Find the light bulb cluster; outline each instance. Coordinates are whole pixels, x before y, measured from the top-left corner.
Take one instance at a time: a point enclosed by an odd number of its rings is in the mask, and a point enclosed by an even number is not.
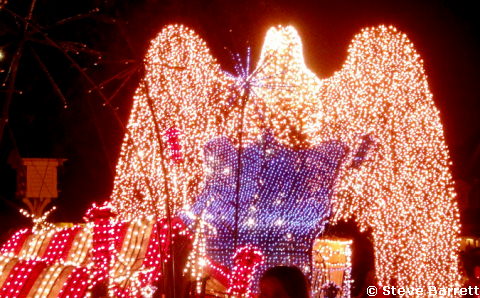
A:
[[[313,245],[312,254],[312,261],[314,269],[314,273],[312,277],[311,286],[312,295],[315,297],[320,297],[325,291],[325,286],[329,287],[331,286],[338,287],[341,297],[351,297],[351,285],[353,281],[351,277],[352,264],[351,262],[352,248],[351,250],[352,240],[322,238],[316,240]]]
[[[449,170],[450,160],[438,111],[434,104],[423,68],[422,61],[407,37],[392,27],[367,28],[355,37],[349,49],[349,55],[342,69],[331,77],[321,82],[319,96],[323,104],[318,113],[318,129],[310,130],[313,140],[336,139],[353,149],[347,162],[342,165],[334,197],[335,220],[354,217],[362,230],[371,230],[374,245],[376,276],[379,286],[392,285],[403,287],[422,287],[427,291],[427,286],[452,287],[459,285],[458,261],[458,237],[460,226],[458,208],[453,187],[453,180]],[[355,159],[366,142],[364,136],[369,136],[371,149],[365,156],[365,160],[361,166],[356,166]]]
[[[96,286],[103,283],[111,297],[132,297],[151,296],[156,283],[163,273],[163,263],[170,261],[169,248],[171,240],[168,234],[168,225],[165,219],[158,221],[149,216],[129,221],[118,220],[109,204],[99,206],[94,205],[85,216],[87,223],[69,227],[59,226],[51,229],[51,224],[43,226],[42,230],[37,227],[27,230],[21,230],[14,234],[1,248],[0,263],[0,297],[90,297]],[[172,224],[172,236],[190,237],[185,225],[177,217]]]
[[[333,139],[347,147],[349,152],[339,170],[338,180],[335,184],[333,200],[334,221],[354,217],[362,230],[371,230],[374,241],[376,277],[380,285],[394,285],[402,287],[424,287],[425,292],[427,286],[448,287],[458,286],[458,255],[459,213],[449,169],[450,160],[438,111],[432,99],[421,59],[408,38],[393,27],[380,26],[365,29],[355,37],[348,51],[349,55],[342,69],[329,78],[318,80],[305,66],[297,33],[290,27],[270,30],[274,46],[267,46],[265,53],[272,51],[279,54],[262,54],[262,58],[274,56],[279,62],[263,68],[257,75],[271,78],[268,84],[289,85],[293,88],[278,88],[273,91],[264,89],[256,91],[266,104],[266,109],[271,111],[267,119],[273,119],[276,138],[288,146],[310,146]]]
[[[230,295],[251,297],[250,286],[255,272],[259,266],[264,261],[264,257],[261,251],[256,248],[252,245],[247,245],[238,249],[235,253],[233,258],[234,264],[232,271],[229,277],[229,287],[227,293]]]
[[[118,164],[111,202],[118,211],[120,217],[128,219],[146,215],[154,215],[161,218],[166,216],[166,197],[168,189],[171,198],[170,207],[173,215],[186,205],[193,203],[202,187],[199,183],[203,175],[203,145],[215,136],[219,135],[222,129],[218,126],[224,122],[221,113],[212,114],[214,110],[222,109],[230,97],[232,83],[227,79],[211,55],[205,43],[190,30],[182,26],[167,26],[152,42],[145,59],[146,76],[140,83],[134,97],[134,101]],[[167,176],[162,170],[164,166],[168,168]],[[220,75],[226,79],[219,80]]]
[[[55,227],[53,224],[47,221],[48,216],[54,211],[57,209],[54,205],[52,208],[45,212],[40,216],[36,216],[36,215],[24,209],[20,209],[19,212],[26,217],[31,219],[33,223],[33,231],[42,230],[46,228],[54,229]]]
[[[184,274],[189,274],[192,280],[194,280],[196,289],[195,290],[197,294],[201,294],[202,290],[202,281],[206,276],[208,274],[211,262],[207,254],[206,245],[206,239],[207,235],[205,227],[206,225],[205,221],[199,220],[196,228],[194,231],[193,248],[188,255],[187,262],[184,269]]]
[[[208,171],[204,188],[193,207],[182,215],[186,223],[197,224],[196,238],[193,244],[192,258],[208,258],[229,268],[234,268],[233,257],[235,251],[234,238],[237,233],[237,246],[253,245],[263,252],[265,260],[256,272],[253,287],[255,288],[260,275],[266,268],[280,264],[299,266],[309,277],[311,262],[311,246],[316,236],[323,231],[324,224],[330,213],[330,199],[333,185],[344,151],[342,146],[334,142],[321,144],[313,149],[295,151],[285,147],[275,141],[271,136],[265,135],[262,140],[246,147],[241,157],[243,165],[240,184],[238,228],[235,232],[235,205],[236,193],[235,174],[238,170],[237,165],[237,151],[232,143],[225,138],[215,139],[205,145],[205,167]],[[204,275],[200,269],[196,278],[199,282]]]
[[[245,83],[250,79],[247,72],[236,78],[221,71],[215,60],[211,57],[205,44],[194,32],[182,26],[168,26],[153,40],[145,60],[147,74],[137,91],[118,166],[112,203],[122,217],[127,219],[142,215],[165,215],[166,179],[174,213],[186,208],[196,219],[194,247],[186,269],[198,282],[202,278],[207,255],[215,262],[232,268],[232,258],[235,251],[234,238],[238,238],[237,247],[252,243],[265,253],[266,261],[257,276],[268,266],[285,263],[309,269],[311,243],[316,235],[321,231],[330,212],[329,199],[338,168],[345,150],[341,143],[328,141],[320,143],[314,148],[297,151],[284,146],[276,140],[275,123],[268,123],[271,117],[260,97],[266,92],[276,92],[277,85],[269,81],[271,74],[255,79],[255,87],[250,99],[245,98]],[[282,56],[267,47],[262,56],[264,70],[269,70],[271,66],[281,62],[275,59]],[[237,135],[242,101],[246,101],[244,128],[244,142],[240,144]],[[300,90],[301,86],[290,86],[289,82],[277,88]],[[170,167],[167,176],[161,170],[163,161]],[[269,34],[267,39],[275,39],[281,45],[281,40],[274,34]],[[286,73],[282,70],[272,76],[283,77]],[[241,179],[238,192],[236,178],[240,175]],[[155,125],[160,132],[161,138],[155,132]],[[238,150],[242,150],[238,166]],[[301,147],[298,139],[294,147]],[[279,122],[285,124],[287,117]]]
[[[194,249],[202,250],[216,261],[231,267],[231,257],[237,246],[252,243],[264,252],[268,266],[284,263],[290,258],[304,264],[302,244],[307,248],[332,210],[334,221],[355,217],[362,230],[371,229],[374,240],[376,276],[380,285],[394,284],[400,286],[455,286],[458,281],[457,236],[459,232],[459,217],[449,166],[450,162],[438,111],[434,105],[420,58],[408,38],[393,27],[366,28],[353,39],[345,65],[330,78],[319,79],[305,65],[300,37],[292,26],[272,28],[268,32],[257,68],[251,73],[244,71],[236,78],[222,71],[203,41],[189,29],[176,25],[165,28],[152,43],[145,60],[146,74],[137,91],[118,167],[112,201],[122,217],[132,218],[139,214],[165,214],[167,191],[174,200],[170,203],[174,214],[184,208],[214,228],[200,229],[195,233],[214,233],[205,240],[195,242]],[[297,167],[310,169],[296,177]],[[276,252],[276,245],[282,242],[287,244]],[[168,172],[161,171],[163,163],[168,163]],[[320,194],[309,198],[308,191]],[[162,152],[161,148],[170,148],[171,153]],[[288,248],[288,240],[292,239],[292,249]]]
[[[4,254],[10,253],[14,254],[18,254],[18,253],[22,248],[24,244],[28,238],[31,234],[31,233],[29,229],[21,229],[11,236],[2,246],[0,250],[1,253]]]
[[[64,228],[60,227],[51,228],[52,224],[42,224],[41,230],[37,224],[30,230],[23,230],[15,234],[2,248],[2,256],[0,256],[0,296],[15,297],[41,297],[58,294],[62,284],[68,280],[70,271],[80,267],[86,260],[90,241],[89,232],[78,226]],[[84,285],[85,281],[80,280],[75,282]],[[83,293],[79,293],[77,297],[81,297]]]
[[[355,37],[348,51],[348,57],[342,69],[329,78],[319,79],[305,65],[300,37],[293,27],[275,27],[268,31],[258,65],[251,73],[248,67],[236,67],[239,76],[233,76],[221,70],[205,43],[191,30],[179,24],[165,27],[152,42],[145,59],[146,74],[137,89],[118,164],[110,208],[118,217],[87,225],[89,244],[67,233],[54,241],[58,247],[72,240],[83,253],[93,247],[89,265],[72,267],[72,274],[81,278],[88,276],[87,287],[77,282],[76,289],[92,289],[94,275],[108,280],[110,295],[125,296],[151,292],[153,282],[160,274],[157,265],[168,260],[167,222],[162,229],[152,227],[159,218],[181,216],[194,233],[193,248],[187,263],[187,271],[198,284],[206,271],[226,279],[237,273],[233,257],[237,249],[252,244],[266,259],[256,272],[250,289],[255,289],[259,274],[268,266],[286,264],[299,266],[308,276],[312,276],[311,245],[329,219],[334,222],[354,217],[362,230],[372,230],[377,281],[380,286],[391,285],[402,287],[452,287],[458,285],[458,250],[459,215],[449,167],[450,162],[438,111],[434,105],[420,57],[407,37],[392,27],[367,28]],[[31,275],[39,274],[43,265],[38,265],[45,248],[58,231],[46,226],[28,236],[17,234],[8,244],[0,262],[3,269],[1,288],[17,295]],[[135,260],[148,249],[155,250],[156,254],[139,266]],[[50,256],[59,260],[70,254],[50,251]],[[183,224],[175,222],[172,227],[185,234]],[[160,231],[154,242],[147,241],[155,229]],[[71,274],[64,285],[75,283]],[[96,206],[94,212],[108,211]],[[34,237],[36,241],[27,241],[24,237]],[[11,274],[19,277],[14,281],[9,279]]]

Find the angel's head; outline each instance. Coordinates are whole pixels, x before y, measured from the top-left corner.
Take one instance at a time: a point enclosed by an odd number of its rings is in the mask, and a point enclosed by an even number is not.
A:
[[[320,82],[316,75],[306,66],[303,54],[303,46],[298,32],[291,26],[278,26],[268,29],[259,61],[256,67],[254,80],[256,83],[253,89],[258,101],[265,106],[266,119],[269,127],[283,144],[292,147],[309,147],[305,134],[305,128],[309,118],[322,105],[317,99]]]

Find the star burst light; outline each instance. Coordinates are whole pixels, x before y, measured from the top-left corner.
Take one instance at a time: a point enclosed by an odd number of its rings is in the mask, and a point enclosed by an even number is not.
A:
[[[380,286],[392,284],[407,287],[445,287],[458,285],[457,236],[460,230],[458,209],[449,168],[450,160],[438,111],[434,104],[420,57],[407,37],[392,27],[381,26],[362,30],[352,41],[343,67],[331,77],[320,80],[304,63],[301,40],[293,26],[275,27],[268,31],[257,68],[252,73],[239,69],[240,76],[234,77],[222,71],[205,44],[192,30],[180,25],[165,27],[152,42],[145,59],[146,74],[137,90],[118,165],[111,201],[122,219],[131,219],[148,215],[165,216],[169,210],[174,214],[187,210],[201,197],[210,206],[219,205],[215,212],[197,212],[205,222],[214,222],[223,216],[233,218],[233,225],[214,226],[218,235],[233,233],[234,241],[231,246],[241,245],[241,229],[259,229],[266,220],[256,217],[259,206],[251,202],[267,202],[267,206],[287,214],[307,214],[316,210],[304,202],[308,199],[291,195],[276,206],[272,196],[256,193],[255,189],[267,189],[276,184],[256,172],[247,170],[255,158],[248,157],[249,148],[258,147],[258,156],[268,156],[272,149],[262,145],[266,136],[271,136],[281,150],[293,151],[292,155],[333,142],[346,151],[329,157],[339,163],[333,173],[313,176],[313,182],[334,181],[325,195],[314,202],[324,205],[315,222],[320,224],[328,214],[334,222],[354,217],[361,230],[371,230],[374,242],[376,277]],[[285,218],[277,214],[267,224],[275,224],[278,232],[295,222],[295,218]],[[228,193],[235,198],[233,212],[222,203],[222,194]],[[298,198],[300,205],[289,204],[286,210],[282,202]],[[307,182],[293,188],[295,193],[309,187]],[[208,246],[207,240],[194,242]],[[299,231],[293,231],[290,236],[295,238]],[[257,80],[258,84],[245,84]]]

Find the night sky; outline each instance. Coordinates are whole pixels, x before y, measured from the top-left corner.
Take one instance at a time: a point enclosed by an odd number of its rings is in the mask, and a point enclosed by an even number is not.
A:
[[[267,0],[259,1],[190,1],[182,0],[160,1],[146,0],[136,1],[38,0],[32,17],[36,29],[25,37],[22,33],[22,20],[12,15],[26,16],[30,0],[10,0],[6,7],[9,11],[0,11],[0,46],[5,57],[0,62],[0,79],[4,80],[12,57],[22,37],[27,39],[20,64],[10,111],[9,121],[0,144],[0,239],[4,240],[10,230],[29,223],[17,211],[21,203],[15,197],[15,173],[8,164],[8,156],[66,158],[67,161],[60,171],[60,197],[55,203],[58,208],[51,219],[59,221],[79,221],[92,202],[101,202],[108,199],[113,184],[114,170],[124,132],[115,119],[115,112],[123,122],[127,121],[133,94],[142,72],[141,61],[149,41],[166,23],[182,23],[191,27],[205,39],[224,69],[232,71],[234,63],[229,51],[244,56],[250,46],[256,62],[267,29],[272,25],[291,24],[297,28],[303,40],[307,65],[320,77],[327,77],[340,68],[346,56],[347,47],[354,35],[364,27],[382,24],[393,25],[408,35],[424,60],[431,90],[440,112],[454,165],[452,169],[457,182],[465,234],[480,234],[480,224],[474,220],[480,209],[480,63],[480,12],[468,1],[272,1]],[[103,100],[71,62],[66,58],[65,53],[74,59],[79,67],[98,85],[109,100],[109,105],[103,107]],[[3,86],[0,93],[0,104],[4,106],[7,89]],[[54,40],[57,47],[52,47],[48,39]],[[49,80],[49,75],[53,78],[58,89]],[[63,22],[58,21],[73,16],[78,16]],[[69,108],[64,108],[63,96]],[[48,69],[48,76],[42,66]]]

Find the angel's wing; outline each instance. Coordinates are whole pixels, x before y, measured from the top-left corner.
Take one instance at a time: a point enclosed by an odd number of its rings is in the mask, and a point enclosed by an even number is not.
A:
[[[374,240],[377,277],[381,284],[391,284],[394,279],[398,286],[423,287],[430,285],[440,287],[455,286],[458,279],[458,262],[456,254],[459,219],[452,178],[449,169],[449,156],[438,111],[433,102],[424,71],[422,61],[407,37],[394,29],[383,26],[364,30],[355,37],[349,49],[349,56],[342,70],[323,82],[319,98],[323,102],[321,114],[328,118],[326,123],[322,124],[323,130],[315,136],[322,138],[328,137],[339,139],[351,148],[351,161],[344,164],[337,187],[334,206],[337,210],[336,219],[354,217],[362,229],[371,228]],[[363,164],[359,167],[356,158],[363,159]],[[365,140],[371,143],[365,147]]]
[[[191,30],[179,25],[165,27],[152,42],[145,59],[145,76],[141,81],[134,97],[134,101],[121,151],[111,200],[118,213],[125,218],[147,215],[165,216],[166,196],[169,195],[172,214],[184,205],[192,201],[198,193],[203,177],[203,145],[214,136],[230,131],[222,113],[227,106],[232,84],[220,69],[214,58],[210,54],[206,44]]]

